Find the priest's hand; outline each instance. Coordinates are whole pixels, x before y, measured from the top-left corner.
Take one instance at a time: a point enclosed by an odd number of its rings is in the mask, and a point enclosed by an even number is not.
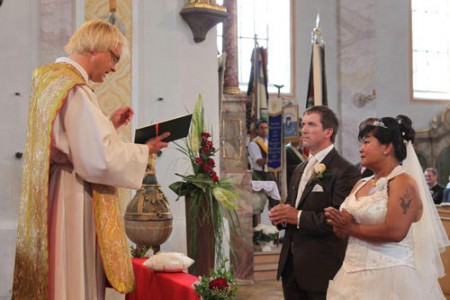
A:
[[[117,129],[123,125],[128,125],[131,120],[134,114],[134,111],[132,107],[128,106],[124,106],[116,110],[111,114],[110,119],[116,129]]]
[[[273,223],[277,225],[280,224],[287,223],[295,225],[297,224],[297,220],[298,210],[290,205],[291,204],[279,204],[271,209],[269,215],[269,220],[273,222]]]
[[[169,143],[161,141],[163,140],[169,136],[170,136],[170,133],[168,132],[164,132],[156,137],[151,139],[146,142],[147,147],[148,146],[150,154],[158,152],[159,150],[168,146],[168,144]]]

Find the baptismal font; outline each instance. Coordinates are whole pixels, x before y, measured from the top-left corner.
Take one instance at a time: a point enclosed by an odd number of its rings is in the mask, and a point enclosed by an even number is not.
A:
[[[155,169],[155,159],[156,155],[152,154],[149,159],[142,186],[137,192],[127,207],[124,219],[126,233],[130,240],[134,242],[138,248],[143,249],[152,248],[155,253],[160,250],[160,245],[168,239],[172,231],[173,218],[168,201],[160,186],[157,181]]]

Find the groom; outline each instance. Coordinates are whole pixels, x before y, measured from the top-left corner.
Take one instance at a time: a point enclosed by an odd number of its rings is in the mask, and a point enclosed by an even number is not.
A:
[[[276,224],[286,224],[286,229],[278,269],[277,279],[282,278],[283,290],[285,299],[325,299],[329,280],[333,278],[343,262],[347,241],[338,239],[334,233],[332,227],[327,224],[324,214],[324,208],[331,206],[338,208],[360,177],[360,173],[356,167],[347,161],[335,150],[333,145],[339,124],[334,112],[326,106],[315,106],[308,109],[303,116],[302,127],[302,136],[303,146],[310,149],[310,158],[295,169],[290,182],[286,204],[280,204],[271,209],[269,216],[270,220]],[[317,164],[322,164],[322,170],[318,170],[313,167]]]

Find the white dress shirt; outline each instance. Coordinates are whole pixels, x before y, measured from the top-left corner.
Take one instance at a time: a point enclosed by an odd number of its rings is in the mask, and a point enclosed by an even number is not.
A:
[[[313,155],[310,153],[310,158],[309,156],[308,160],[311,159],[312,156],[316,159],[317,163],[321,163],[322,161],[329,153],[334,147],[334,146],[332,143],[331,145],[320,151],[314,155]],[[300,184],[302,181],[302,179],[306,172],[305,171],[302,175],[302,178],[300,179],[299,188],[295,204],[296,206],[294,207],[298,207],[297,206],[302,195],[302,191],[300,191]],[[302,213],[302,210],[299,210],[297,216],[297,229],[299,229],[301,213]]]
[[[263,158],[260,147],[259,147],[257,143],[253,141],[251,141],[248,146],[249,160],[250,165],[252,170],[261,171],[265,171],[265,166],[262,166],[258,165],[256,161]],[[267,146],[268,141],[267,139],[263,139],[264,144]]]

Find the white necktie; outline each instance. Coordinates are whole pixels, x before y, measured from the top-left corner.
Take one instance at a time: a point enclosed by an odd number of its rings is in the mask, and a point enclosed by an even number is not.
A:
[[[305,187],[312,174],[312,173],[317,162],[317,160],[313,155],[308,161],[301,178],[299,185],[298,192],[295,204],[295,207],[297,207]]]

